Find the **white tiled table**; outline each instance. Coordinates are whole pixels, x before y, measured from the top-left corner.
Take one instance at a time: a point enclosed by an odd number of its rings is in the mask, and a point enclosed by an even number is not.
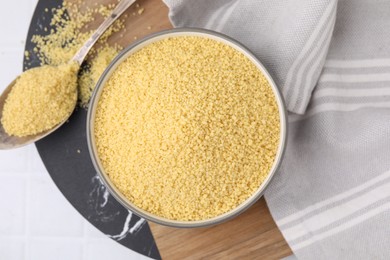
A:
[[[23,259],[28,260],[65,260],[134,259],[148,259],[128,249],[108,238],[86,221],[66,200],[55,186],[40,160],[34,145],[14,150],[0,152],[0,259],[11,260]],[[24,42],[28,28],[37,0],[20,0],[16,1],[3,1],[0,11],[0,91],[22,71],[22,60],[24,48]]]

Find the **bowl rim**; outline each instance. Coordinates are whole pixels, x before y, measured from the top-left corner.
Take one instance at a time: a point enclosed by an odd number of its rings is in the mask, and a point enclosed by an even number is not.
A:
[[[205,29],[186,27],[188,28],[178,28],[165,30],[151,34],[131,44],[119,53],[111,62],[102,74],[96,85],[91,97],[87,115],[86,130],[88,149],[92,162],[100,180],[113,197],[128,210],[147,220],[166,226],[181,228],[187,228],[204,227],[219,224],[229,220],[237,216],[253,205],[257,201],[262,197],[266,188],[279,168],[285,153],[287,141],[287,112],[283,96],[268,71],[255,55],[241,43],[234,39],[221,33]],[[277,153],[272,167],[266,178],[255,192],[245,201],[233,209],[225,213],[209,219],[193,221],[188,221],[172,220],[152,214],[136,206],[121,193],[115,186],[107,175],[102,166],[98,155],[96,149],[94,138],[94,121],[98,102],[102,91],[106,82],[122,61],[143,47],[159,40],[175,36],[201,36],[222,42],[234,48],[248,58],[255,64],[268,80],[272,88],[278,105],[280,121],[280,139]]]

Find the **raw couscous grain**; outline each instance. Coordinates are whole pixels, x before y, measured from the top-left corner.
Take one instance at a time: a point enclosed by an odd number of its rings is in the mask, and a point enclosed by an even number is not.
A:
[[[37,134],[53,128],[55,126],[64,121],[72,112],[77,99],[77,74],[79,67],[76,63],[57,66],[43,66],[25,71],[16,82],[8,96],[4,105],[1,121],[4,128],[8,134],[20,137]]]
[[[115,56],[117,55],[119,47],[106,46],[100,50],[90,62],[88,68],[84,68],[84,69],[80,74],[78,82],[79,86],[79,99],[82,104],[87,104],[89,100],[96,83],[99,79],[101,75]]]
[[[144,12],[144,8],[140,8],[138,11],[139,16],[140,15]]]
[[[197,36],[178,36],[158,41],[143,48],[132,55],[119,65],[105,85],[97,105],[94,132],[98,155],[104,169],[115,186],[136,206],[148,212],[172,220],[190,221],[207,219],[220,215],[233,209],[246,200],[258,189],[269,173],[275,159],[279,143],[280,131],[280,120],[278,106],[272,89],[266,78],[248,58],[231,47],[217,41]]]
[[[100,16],[107,17],[111,12],[114,7],[114,4],[104,5],[96,3],[96,8],[87,8],[84,10],[80,10],[81,3],[75,4],[64,1],[64,5],[51,10],[53,16],[50,23],[53,28],[48,35],[33,35],[32,42],[38,46],[33,49],[43,65],[47,64],[55,66],[66,63],[69,61],[89,37],[93,33],[94,29],[89,29],[89,24],[95,20],[95,18]],[[110,47],[107,43],[108,38],[114,33],[121,31],[124,27],[124,23],[123,19],[118,19],[104,34],[99,40],[97,45],[94,46],[89,55],[87,66],[83,66],[79,80],[79,101],[82,106],[86,106],[90,98],[93,89],[102,71],[102,67],[106,67],[111,60],[112,60],[123,47],[116,45]],[[72,13],[72,18],[69,17],[69,13]]]
[[[101,74],[111,61],[123,47],[118,45],[110,46],[106,41],[114,32],[125,31],[123,19],[118,19],[104,34],[90,52],[86,65],[82,67],[79,79],[73,71],[74,66],[63,65],[68,63],[87,38],[92,34],[93,30],[89,29],[89,23],[93,22],[97,16],[107,17],[115,6],[115,4],[106,5],[95,3],[95,8],[86,8],[82,11],[80,10],[81,2],[71,3],[65,0],[62,6],[51,9],[52,18],[50,22],[51,29],[49,34],[33,36],[32,41],[35,45],[33,52],[39,59],[43,67],[39,69],[34,69],[24,73],[18,81],[17,88],[11,92],[7,100],[1,120],[7,133],[11,135],[22,136],[37,134],[54,127],[70,114],[74,103],[74,93],[61,97],[70,99],[60,103],[60,94],[78,86],[78,95],[81,106],[87,106],[89,100],[94,87]],[[26,60],[30,60],[30,53],[26,51],[25,56]],[[64,87],[64,82],[72,82],[68,88]],[[52,71],[56,67],[60,68],[59,74]],[[44,26],[43,31],[48,32],[48,28]],[[72,71],[68,76],[65,71]],[[53,78],[59,76],[58,82]],[[54,95],[55,91],[59,91],[57,96]],[[68,16],[72,12],[72,19]],[[51,107],[59,110],[50,110]],[[46,7],[45,12],[50,12]],[[49,90],[49,86],[54,88]],[[57,86],[53,85],[56,81]]]

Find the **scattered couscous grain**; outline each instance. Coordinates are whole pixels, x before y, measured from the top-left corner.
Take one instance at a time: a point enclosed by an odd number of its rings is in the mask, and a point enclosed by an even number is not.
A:
[[[4,128],[8,134],[20,137],[37,134],[53,128],[54,127],[65,120],[73,111],[77,98],[77,73],[79,66],[75,63],[57,66],[43,66],[25,71],[16,82],[8,96],[4,105],[1,121]]]
[[[88,102],[94,87],[100,75],[109,63],[117,54],[121,48],[119,45],[111,46],[107,44],[108,37],[124,28],[124,21],[119,19],[110,27],[100,39],[98,47],[94,47],[89,56],[89,64],[83,67],[80,79],[77,78],[77,72],[80,68],[76,65],[66,65],[94,30],[88,30],[89,24],[94,21],[96,15],[107,17],[115,6],[114,4],[98,5],[96,9],[87,8],[81,12],[78,5],[64,1],[64,5],[51,9],[52,17],[50,24],[51,30],[44,26],[43,30],[50,33],[46,35],[33,35],[32,42],[37,46],[32,49],[40,60],[42,67],[26,71],[20,78],[7,99],[1,119],[2,124],[8,134],[21,137],[40,133],[53,127],[63,121],[73,111],[76,94],[74,90],[78,87],[79,97],[81,105],[85,106]],[[25,52],[26,60],[29,60],[30,54]],[[71,20],[68,12],[73,13]],[[46,7],[45,12],[50,12]]]
[[[82,104],[87,104],[89,100],[96,83],[99,79],[102,74],[107,67],[115,56],[116,56],[119,48],[107,46],[104,48],[100,49],[98,53],[95,56],[90,62],[88,67],[83,70],[79,78],[79,99]]]
[[[172,220],[190,221],[207,219],[220,215],[233,209],[253,195],[268,175],[275,159],[279,143],[280,131],[279,111],[274,93],[267,79],[255,65],[245,56],[228,45],[206,38],[194,36],[177,36],[155,42],[145,47],[128,57],[113,73],[104,87],[97,105],[94,132],[98,155],[105,171],[116,187],[136,206],[148,212]]]
[[[144,8],[141,8],[138,10],[138,14],[141,15],[144,11],[145,9]]]
[[[51,9],[52,17],[50,24],[53,27],[48,35],[33,35],[32,42],[37,45],[33,50],[40,60],[42,65],[48,64],[55,66],[66,63],[70,60],[92,33],[95,30],[88,25],[95,20],[95,17],[101,16],[106,17],[110,14],[115,5],[111,4],[105,5],[96,3],[94,8],[85,8],[80,11],[80,3],[76,4],[70,3],[65,0],[63,6]],[[99,40],[98,44],[93,47],[88,57],[87,66],[83,66],[81,73],[86,76],[79,78],[79,101],[82,106],[86,106],[89,100],[97,79],[96,75],[102,72],[101,67],[109,64],[106,62],[98,67],[96,60],[112,60],[118,53],[123,48],[119,45],[111,46],[107,44],[107,40],[111,35],[120,31],[124,28],[124,19],[118,19],[104,34]],[[71,20],[68,13],[73,15]],[[110,55],[103,58],[100,58],[105,55]],[[43,30],[48,31],[46,27]]]

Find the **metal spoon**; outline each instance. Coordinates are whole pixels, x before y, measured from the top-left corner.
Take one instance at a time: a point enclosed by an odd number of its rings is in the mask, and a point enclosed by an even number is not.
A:
[[[85,43],[70,61],[77,62],[80,66],[90,50],[100,37],[113,23],[119,16],[133,4],[137,0],[121,0],[118,4],[109,17],[107,17],[94,33]],[[11,136],[7,134],[0,120],[0,149],[11,149],[20,147],[37,141],[45,137],[50,134],[56,130],[68,120],[68,117],[60,123],[51,129],[38,134],[23,137]],[[19,77],[12,81],[9,85],[4,91],[0,97],[0,118],[1,118],[5,101],[8,95]],[[75,107],[77,103],[75,100],[74,107]]]

